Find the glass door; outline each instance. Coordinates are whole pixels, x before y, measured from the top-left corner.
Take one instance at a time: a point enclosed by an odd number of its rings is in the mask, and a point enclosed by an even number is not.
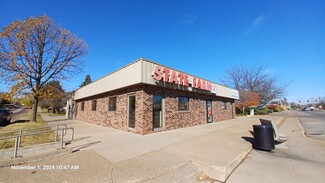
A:
[[[207,123],[209,123],[213,122],[212,107],[212,101],[210,100],[206,100],[206,104],[207,118]]]
[[[131,128],[135,128],[135,112],[136,100],[135,96],[129,96],[128,105],[129,103],[128,108],[128,127]]]
[[[163,117],[162,96],[156,95],[154,95],[153,98],[153,128],[161,128],[163,125]]]

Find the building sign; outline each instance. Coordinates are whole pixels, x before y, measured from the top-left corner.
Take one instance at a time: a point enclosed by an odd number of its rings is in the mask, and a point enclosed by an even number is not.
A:
[[[237,99],[239,99],[239,92],[236,90],[232,89],[232,98]]]
[[[216,84],[212,84],[211,89],[211,93],[217,94],[217,85]]]
[[[212,91],[212,89],[211,82],[206,81],[199,78],[193,77],[187,74],[168,69],[169,68],[162,67],[160,66],[156,66],[153,70],[152,76],[154,77],[152,78],[158,81],[161,81],[169,83],[176,84],[184,86],[192,86],[190,87],[208,91]]]

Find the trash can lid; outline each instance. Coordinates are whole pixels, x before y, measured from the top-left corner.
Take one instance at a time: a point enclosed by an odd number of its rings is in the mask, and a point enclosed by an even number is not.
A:
[[[272,128],[272,126],[268,125],[252,125],[254,129],[255,128]]]

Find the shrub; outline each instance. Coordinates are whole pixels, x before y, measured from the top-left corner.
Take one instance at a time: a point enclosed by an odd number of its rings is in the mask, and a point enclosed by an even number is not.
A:
[[[280,112],[284,110],[284,108],[280,106],[276,105],[269,105],[265,107],[269,110],[272,110],[272,112]]]
[[[275,110],[273,111],[278,112],[284,111],[284,108],[280,106],[277,106]]]
[[[254,113],[258,115],[265,115],[269,113],[268,109],[266,108],[260,107],[258,107],[254,109]]]

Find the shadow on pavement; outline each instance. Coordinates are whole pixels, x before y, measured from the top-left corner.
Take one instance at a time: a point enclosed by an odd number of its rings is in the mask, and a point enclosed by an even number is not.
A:
[[[72,119],[57,119],[55,120],[48,120],[45,122],[49,123],[58,122],[70,120]]]
[[[92,136],[88,136],[86,137],[81,137],[73,140],[74,142],[86,139],[90,138]]]
[[[11,123],[11,124],[20,123],[30,122],[28,121],[30,120],[16,120],[12,122]]]
[[[241,137],[241,138],[250,143],[253,145],[254,145],[254,138],[252,137]]]
[[[101,142],[102,141],[95,141],[97,142],[93,142],[81,145],[74,147],[72,153],[80,151],[81,149],[89,147],[97,144]]]

